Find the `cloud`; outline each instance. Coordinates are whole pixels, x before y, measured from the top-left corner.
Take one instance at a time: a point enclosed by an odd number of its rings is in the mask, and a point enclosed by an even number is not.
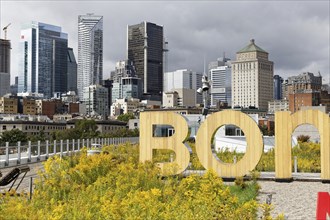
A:
[[[204,55],[207,62],[215,60],[225,52],[228,57],[235,61],[236,52],[247,45],[251,37],[255,39],[257,45],[269,52],[269,57],[275,64],[275,74],[279,74],[285,77],[299,74],[303,71],[308,71],[316,73],[319,69],[328,82],[329,72],[329,40],[329,1],[188,1],[68,1],[1,1],[1,28],[11,21],[12,25],[8,31],[8,35],[12,42],[12,75],[17,75],[17,44],[20,34],[20,23],[33,20],[61,26],[64,32],[69,33],[69,46],[73,47],[77,55],[77,25],[78,15],[92,12],[104,16],[104,76],[108,76],[110,71],[114,69],[115,62],[126,58],[126,37],[127,25],[136,24],[146,20],[164,26],[165,38],[169,42],[168,65],[168,70],[187,68],[202,72]]]

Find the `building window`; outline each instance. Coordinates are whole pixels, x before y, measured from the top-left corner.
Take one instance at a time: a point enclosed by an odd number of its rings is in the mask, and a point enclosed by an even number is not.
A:
[[[6,125],[3,125],[3,128],[1,129],[6,130]]]

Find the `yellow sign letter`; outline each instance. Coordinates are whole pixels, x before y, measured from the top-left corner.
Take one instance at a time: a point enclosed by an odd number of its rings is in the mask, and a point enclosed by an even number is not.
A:
[[[207,169],[212,169],[216,171],[219,176],[227,178],[232,178],[245,175],[252,171],[258,163],[263,152],[263,141],[261,132],[255,121],[245,114],[238,111],[230,110],[224,110],[226,111],[217,112],[207,117],[207,119],[203,123],[198,130],[196,138],[196,149],[198,157],[202,165]],[[242,159],[235,164],[230,164],[222,162],[213,154],[210,146],[212,137],[218,128],[227,124],[232,124],[238,126],[243,130],[246,137],[247,145],[246,153]]]
[[[141,112],[140,115],[140,162],[151,161],[152,159],[152,153],[153,149],[164,149],[173,150],[176,155],[175,160],[171,163],[158,163],[163,172],[170,169],[176,165],[180,166],[171,174],[180,174],[188,167],[190,158],[190,154],[188,149],[183,143],[188,133],[188,126],[186,120],[180,115],[176,113],[170,112],[162,112]],[[162,124],[170,125],[174,127],[174,134],[169,137],[153,137],[153,126]]]
[[[324,181],[330,181],[330,123],[329,116],[321,111],[315,110],[301,110],[291,115],[291,112],[276,112],[275,115],[275,178],[279,181],[288,180],[292,179],[292,164],[291,148],[292,150],[291,141],[291,136],[293,132],[299,125],[304,124],[311,124],[315,126],[318,130],[320,135],[321,147],[321,179]]]

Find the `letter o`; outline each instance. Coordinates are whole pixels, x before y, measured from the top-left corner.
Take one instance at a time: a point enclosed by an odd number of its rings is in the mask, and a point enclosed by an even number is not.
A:
[[[196,147],[197,155],[202,165],[207,169],[213,169],[219,176],[227,178],[232,178],[246,175],[255,168],[259,161],[263,152],[263,140],[261,132],[256,122],[247,115],[238,111],[230,110],[223,111],[214,113],[207,117],[198,130],[196,137]],[[218,128],[227,124],[232,124],[240,127],[244,132],[246,138],[247,144],[246,152],[243,158],[235,164],[231,164],[225,163],[220,160],[213,154],[210,146],[212,137]]]

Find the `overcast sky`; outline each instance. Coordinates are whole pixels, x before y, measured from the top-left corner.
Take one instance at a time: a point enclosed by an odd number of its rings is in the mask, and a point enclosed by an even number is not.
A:
[[[32,20],[55,25],[62,27],[62,31],[69,34],[69,46],[74,48],[76,59],[77,57],[77,31],[78,15],[89,13],[104,16],[104,78],[109,77],[110,71],[114,70],[115,62],[126,59],[127,26],[145,21],[152,22],[163,26],[166,39],[169,43],[168,66],[169,71],[179,69],[190,69],[202,72],[204,67],[204,56],[207,63],[215,60],[225,52],[226,56],[235,61],[236,52],[247,45],[251,38],[255,39],[256,44],[268,52],[270,60],[274,62],[275,73],[285,78],[291,75],[297,75],[304,71],[316,73],[320,71],[324,79],[323,83],[329,82],[329,59],[330,43],[329,17],[330,9],[329,0],[319,1],[202,1],[40,1],[26,1],[0,0],[0,19],[1,29],[9,23],[8,37],[12,42],[12,82],[18,71],[18,46],[21,24]],[[3,31],[0,38],[4,37]]]

